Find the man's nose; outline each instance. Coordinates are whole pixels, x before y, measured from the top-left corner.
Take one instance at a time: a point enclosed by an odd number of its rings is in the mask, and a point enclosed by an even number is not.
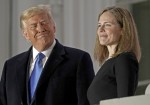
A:
[[[39,33],[45,31],[44,26],[43,25],[39,23],[37,26],[37,29]]]

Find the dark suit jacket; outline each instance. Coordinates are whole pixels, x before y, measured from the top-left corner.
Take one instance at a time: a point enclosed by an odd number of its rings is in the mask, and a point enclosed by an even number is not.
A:
[[[4,66],[1,80],[0,85],[0,103],[2,103],[2,105],[30,105],[28,104],[37,105],[89,105],[86,94],[87,94],[87,90],[94,76],[94,72],[92,62],[90,57],[89,54],[83,51],[63,46],[57,41],[56,40],[56,44],[51,54],[46,63],[38,83],[37,90],[33,99],[32,102],[29,102],[29,90],[28,86],[29,76],[29,71],[30,59],[32,55],[32,48],[31,48],[26,52],[20,54],[6,61]]]

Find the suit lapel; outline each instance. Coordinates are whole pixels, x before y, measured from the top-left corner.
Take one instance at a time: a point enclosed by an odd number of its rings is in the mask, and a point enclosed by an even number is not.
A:
[[[29,51],[28,51],[20,58],[19,58],[17,63],[16,66],[17,73],[16,80],[18,84],[17,88],[18,88],[20,96],[21,97],[25,98],[25,102],[26,100],[28,105],[33,103],[36,97],[37,96],[34,96],[30,104],[29,97],[29,87],[28,83],[29,77],[30,61],[32,55],[31,51],[32,52],[31,48],[30,47]],[[36,91],[38,95],[38,89],[43,86],[46,86],[42,84],[46,83],[47,83],[47,82],[51,76],[52,76],[55,71],[57,66],[64,60],[65,51],[63,46],[57,41],[56,40],[56,44],[52,51],[52,52],[46,63],[42,73],[39,81],[37,86],[37,90]],[[23,101],[22,99],[21,101]]]
[[[39,87],[44,83],[48,81],[46,80],[50,80],[49,79],[53,74],[55,72],[56,68],[64,59],[63,55],[65,54],[64,48],[60,43],[59,44],[57,40],[56,43],[56,44],[51,54],[46,63],[40,78],[38,86]]]

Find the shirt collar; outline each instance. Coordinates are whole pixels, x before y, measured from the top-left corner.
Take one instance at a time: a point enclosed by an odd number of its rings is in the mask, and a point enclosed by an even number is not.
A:
[[[52,50],[54,47],[56,43],[56,41],[55,39],[53,43],[47,50],[40,52],[42,53],[47,57],[49,57],[50,53],[51,55]],[[35,60],[38,53],[39,53],[33,46],[33,60]]]

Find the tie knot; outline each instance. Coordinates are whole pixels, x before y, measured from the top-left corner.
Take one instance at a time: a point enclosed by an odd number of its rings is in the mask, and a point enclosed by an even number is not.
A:
[[[37,55],[37,59],[41,60],[46,56],[42,53],[40,53]]]

